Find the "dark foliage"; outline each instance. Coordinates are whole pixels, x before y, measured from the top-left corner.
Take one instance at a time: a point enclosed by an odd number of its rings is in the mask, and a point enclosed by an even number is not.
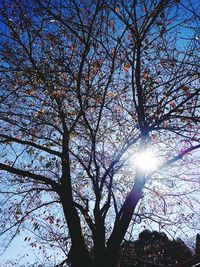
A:
[[[139,235],[139,239],[133,242],[131,241],[126,241],[122,244],[121,249],[119,267],[128,267],[137,266],[141,267],[160,266],[180,266],[184,263],[194,258],[191,251],[181,239],[179,238],[175,240],[170,240],[165,233],[160,233],[156,231],[143,230]]]

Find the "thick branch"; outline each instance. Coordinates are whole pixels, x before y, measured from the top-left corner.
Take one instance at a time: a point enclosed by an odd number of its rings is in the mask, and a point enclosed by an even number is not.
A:
[[[60,152],[56,151],[40,145],[29,141],[21,140],[18,139],[10,136],[9,135],[1,134],[0,133],[0,137],[5,138],[7,142],[8,141],[12,141],[20,144],[31,146],[43,151],[44,151],[50,154],[55,155],[59,157],[63,156],[62,155]]]
[[[199,144],[195,146],[191,146],[191,147],[184,150],[179,154],[176,156],[170,159],[160,166],[159,170],[161,170],[161,169],[166,167],[180,159],[184,158],[182,157],[184,156],[192,151],[197,149],[200,148],[200,144]]]
[[[27,177],[39,182],[42,182],[46,184],[51,186],[56,192],[57,190],[58,184],[54,181],[44,176],[35,174],[28,171],[26,171],[16,168],[10,166],[2,163],[0,163],[0,169],[3,170],[4,170],[10,173],[15,174],[19,176]]]

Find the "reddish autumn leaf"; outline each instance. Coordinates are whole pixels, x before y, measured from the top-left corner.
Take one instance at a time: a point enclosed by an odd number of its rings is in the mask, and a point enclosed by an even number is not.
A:
[[[76,50],[76,44],[72,44],[71,46],[71,50],[74,51]]]
[[[172,101],[170,101],[170,105],[173,109],[175,107],[175,103],[172,99]]]

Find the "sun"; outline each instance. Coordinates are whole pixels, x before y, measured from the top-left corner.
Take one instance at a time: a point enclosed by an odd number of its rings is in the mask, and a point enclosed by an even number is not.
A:
[[[158,168],[159,164],[159,161],[154,152],[149,150],[144,151],[146,152],[141,152],[136,155],[135,160],[136,167],[144,171],[152,171]]]

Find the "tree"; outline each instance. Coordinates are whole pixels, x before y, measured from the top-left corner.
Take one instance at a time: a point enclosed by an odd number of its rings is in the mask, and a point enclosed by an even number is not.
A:
[[[127,266],[127,267],[132,265],[131,260],[134,264],[134,259],[137,264],[135,266],[175,266],[178,264],[180,267],[183,264],[193,261],[194,263],[194,259],[190,250],[181,239],[173,240],[168,239],[164,233],[160,233],[156,231],[152,232],[148,230],[143,230],[139,235],[138,241],[130,242],[124,242],[121,247],[121,267]],[[187,267],[192,264],[186,264]]]
[[[151,189],[159,199],[163,196],[155,189],[154,181],[167,174],[172,169],[162,172],[169,166],[176,171],[187,160],[187,172],[192,167],[192,179],[186,176],[188,182],[196,182],[197,173],[190,154],[199,147],[199,89],[198,55],[199,43],[198,38],[193,38],[197,35],[194,9],[197,3],[163,0],[155,1],[83,1],[41,1],[18,1],[2,1],[0,18],[2,27],[1,38],[1,79],[0,106],[2,160],[0,164],[2,203],[1,234],[8,234],[11,240],[21,229],[32,226],[33,230],[44,237],[45,223],[49,225],[50,242],[59,242],[68,257],[73,267],[89,267],[116,266],[118,251],[139,203],[143,200],[145,194],[148,198],[147,188]],[[141,168],[137,162],[137,157],[148,153],[153,150],[159,160],[159,168],[155,169]],[[185,194],[190,192],[184,189],[185,182],[181,175],[178,178]],[[185,32],[189,29],[188,40]],[[164,214],[167,208],[164,204]],[[37,246],[33,241],[32,246]]]

